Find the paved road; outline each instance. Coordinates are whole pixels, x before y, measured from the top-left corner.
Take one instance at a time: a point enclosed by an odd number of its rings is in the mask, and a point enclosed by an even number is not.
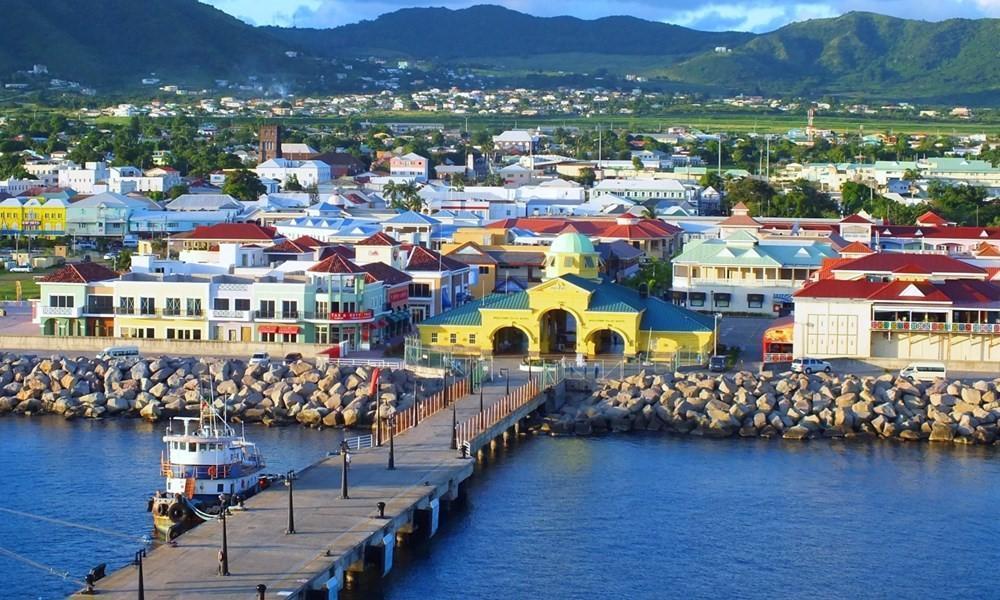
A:
[[[180,537],[177,547],[162,546],[151,552],[144,562],[145,598],[252,598],[258,583],[268,586],[267,598],[279,599],[384,527],[387,521],[376,518],[376,502],[387,502],[386,516],[401,513],[428,494],[428,487],[447,483],[473,467],[471,461],[459,458],[456,451],[450,449],[451,410],[442,410],[396,439],[396,471],[387,470],[388,445],[354,453],[350,473],[350,500],[340,499],[341,456],[329,457],[302,472],[294,487],[296,535],[286,535],[287,511],[287,490],[276,486],[246,501],[246,512],[238,512],[229,519],[228,536],[231,577],[217,576],[217,555],[221,541],[221,523],[207,522]],[[137,591],[137,570],[128,566],[98,583],[100,597],[135,598]],[[458,413],[460,422],[479,412],[479,394],[464,397],[459,403]],[[485,387],[484,402],[489,405],[503,397],[506,382],[498,379]],[[512,388],[527,382],[526,374],[511,372]]]

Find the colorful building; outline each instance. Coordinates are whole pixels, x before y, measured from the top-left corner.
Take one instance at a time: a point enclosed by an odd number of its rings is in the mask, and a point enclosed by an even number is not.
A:
[[[113,301],[114,293],[112,285],[118,278],[118,274],[99,264],[90,262],[71,263],[40,279],[40,299],[35,307],[35,319],[39,324],[43,335],[62,337],[89,336],[113,336],[115,310]]]
[[[491,295],[428,319],[418,325],[422,345],[473,355],[570,355],[575,357],[611,355],[632,357],[643,356],[659,361],[677,360],[680,364],[703,363],[711,351],[713,339],[713,319],[602,279],[600,272],[600,257],[589,238],[581,233],[564,233],[554,240],[545,256],[545,281],[526,291]]]

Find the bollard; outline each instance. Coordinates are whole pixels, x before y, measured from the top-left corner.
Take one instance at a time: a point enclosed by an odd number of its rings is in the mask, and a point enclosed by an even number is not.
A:
[[[379,512],[379,518],[385,518],[385,514],[384,514],[386,506],[386,503],[380,500],[377,504],[378,514]]]

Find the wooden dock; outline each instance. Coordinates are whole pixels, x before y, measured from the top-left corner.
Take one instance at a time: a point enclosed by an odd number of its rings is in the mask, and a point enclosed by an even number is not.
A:
[[[412,535],[432,536],[447,504],[460,496],[462,483],[473,474],[474,461],[452,448],[452,408],[443,408],[395,438],[395,470],[387,470],[389,444],[352,453],[349,471],[349,499],[341,499],[342,456],[328,456],[298,473],[293,487],[295,534],[285,534],[288,515],[288,490],[276,485],[246,501],[246,511],[234,510],[227,520],[230,576],[218,576],[218,553],[221,547],[222,526],[220,521],[207,522],[180,536],[175,547],[162,545],[150,552],[143,562],[144,598],[257,598],[259,585],[266,585],[265,598],[334,598],[345,582],[364,572],[384,574],[391,568],[394,545]],[[469,425],[479,419],[480,393],[468,394],[458,400],[455,413],[466,451],[475,451],[517,425],[526,416],[554,395],[538,389],[539,382],[529,383],[526,372],[512,371],[509,397],[505,381],[486,383],[482,403],[489,411],[490,421],[478,420],[486,428]],[[136,599],[138,591],[138,568],[128,565],[95,584],[98,597]],[[379,518],[378,502],[386,502],[384,518]]]

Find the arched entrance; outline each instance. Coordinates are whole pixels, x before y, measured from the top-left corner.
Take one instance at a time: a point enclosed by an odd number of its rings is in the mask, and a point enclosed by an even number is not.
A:
[[[577,325],[575,317],[565,309],[554,309],[544,314],[541,319],[541,354],[575,354],[577,350]]]
[[[591,334],[591,340],[594,345],[594,355],[613,355],[620,356],[625,353],[625,341],[621,334],[611,329],[602,329]]]
[[[528,346],[529,342],[528,337],[524,332],[516,327],[509,326],[498,329],[494,334],[492,342],[494,355],[526,355],[528,352]]]

